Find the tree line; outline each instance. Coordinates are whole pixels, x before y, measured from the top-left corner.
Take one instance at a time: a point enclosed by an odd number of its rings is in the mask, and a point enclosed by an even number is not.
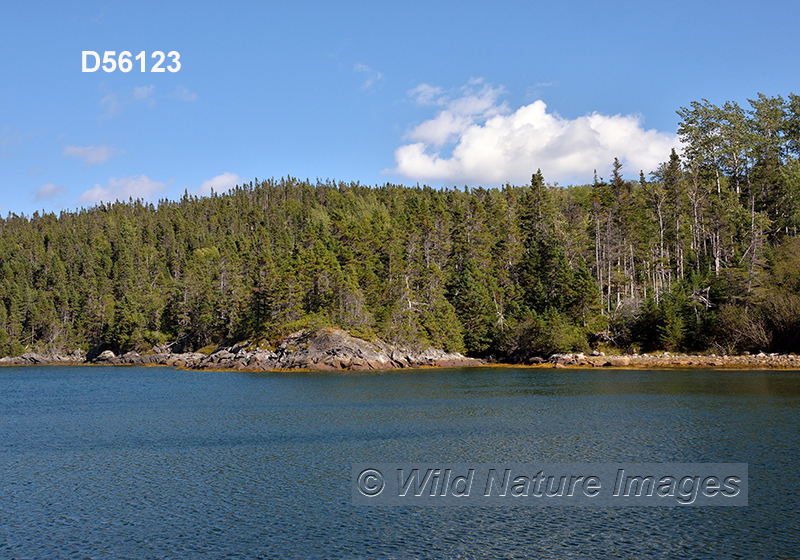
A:
[[[246,183],[225,193],[150,204],[140,200],[103,204],[83,210],[0,217],[0,355],[17,355],[29,349],[57,351],[76,348],[144,351],[170,341],[187,350],[244,338],[274,340],[298,329],[337,325],[365,338],[379,337],[395,344],[434,347],[509,360],[557,352],[586,350],[598,344],[625,348],[729,352],[797,349],[800,342],[800,96],[759,96],[745,109],[730,101],[718,107],[704,99],[679,110],[682,154],[674,150],[657,169],[634,180],[624,178],[622,165],[616,159],[609,178],[569,187],[554,187],[537,171],[529,185],[452,189],[299,180],[291,177]]]

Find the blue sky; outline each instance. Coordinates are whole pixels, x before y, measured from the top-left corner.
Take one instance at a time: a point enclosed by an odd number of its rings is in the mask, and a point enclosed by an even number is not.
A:
[[[744,105],[759,92],[769,95],[800,93],[799,33],[800,2],[752,2],[440,2],[418,2],[72,2],[0,2],[0,212],[59,211],[130,196],[153,200],[224,190],[244,181],[286,176],[380,184],[387,182],[444,186],[522,184],[540,167],[549,183],[589,183],[594,168],[605,177],[614,157],[619,157],[629,178],[652,170],[676,145],[677,109],[703,97],[718,105],[732,99]],[[83,50],[146,53],[148,70],[81,72]],[[152,51],[180,52],[179,72],[151,73]]]

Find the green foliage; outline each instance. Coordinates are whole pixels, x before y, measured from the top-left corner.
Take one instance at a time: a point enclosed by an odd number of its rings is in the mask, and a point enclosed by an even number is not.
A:
[[[447,299],[439,299],[434,303],[433,308],[424,315],[422,324],[426,331],[427,339],[431,345],[449,352],[466,352],[462,324],[459,320],[454,308]]]
[[[463,344],[468,352],[474,354],[482,354],[488,350],[493,341],[495,319],[490,298],[485,279],[481,274],[473,260],[468,260],[456,274],[448,289],[449,299],[462,326],[463,332]],[[445,327],[445,331],[458,331],[453,327]]]
[[[687,327],[684,315],[686,304],[685,294],[681,291],[671,294],[663,299],[662,303],[659,307],[659,311],[657,323],[658,340],[661,346],[667,350],[676,350],[681,349],[684,345],[684,338],[686,334]]]
[[[687,283],[677,283],[670,293],[662,295],[657,303],[654,298],[649,298],[641,310],[633,327],[634,334],[631,338],[632,342],[638,343],[644,351],[652,351],[660,349],[672,351],[697,349],[695,343],[703,324],[695,304],[687,293]]]
[[[551,309],[541,315],[535,314],[528,317],[518,325],[511,344],[515,348],[521,351],[525,355],[532,355],[547,356],[555,353],[576,352],[586,352],[589,348],[585,330],[571,321],[566,315],[555,310]]]

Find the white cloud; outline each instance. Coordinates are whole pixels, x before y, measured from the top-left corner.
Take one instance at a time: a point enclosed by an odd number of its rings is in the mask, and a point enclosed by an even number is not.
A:
[[[41,186],[37,191],[35,195],[35,201],[39,201],[48,199],[52,199],[57,197],[64,192],[65,188],[63,186],[59,186],[52,183],[48,183]]]
[[[229,190],[242,182],[240,176],[234,173],[226,172],[203,182],[197,190],[192,193],[202,196],[206,196],[211,194],[211,190],[213,189],[215,193],[221,193]]]
[[[74,146],[68,145],[63,148],[63,156],[72,157],[83,159],[87,167],[95,165],[100,165],[104,163],[113,156],[126,153],[111,146]]]
[[[171,98],[186,101],[193,101],[197,99],[197,94],[189,90],[183,86],[178,86],[173,92],[170,96]]]
[[[367,66],[359,63],[354,66],[354,71],[359,72],[366,73],[367,77],[363,85],[362,84],[362,89],[368,89],[384,79],[382,73]]]
[[[137,100],[141,100],[149,98],[153,93],[155,89],[155,85],[149,85],[147,86],[143,86],[135,87],[133,93],[133,98]]]
[[[601,175],[606,173],[617,156],[630,173],[649,172],[668,159],[671,148],[680,146],[676,135],[643,128],[641,117],[636,115],[606,115],[595,113],[574,119],[565,119],[554,112],[548,113],[545,103],[541,99],[512,112],[505,102],[497,102],[504,89],[483,85],[477,92],[473,87],[481,84],[480,80],[474,80],[461,91],[461,96],[452,100],[440,95],[441,91],[426,85],[410,91],[411,96],[428,104],[436,103],[445,107],[435,117],[416,126],[408,132],[407,138],[414,141],[395,150],[396,169],[388,170],[412,179],[456,183],[496,185],[508,182],[519,184],[528,183],[532,174],[540,167],[547,181],[565,182],[590,182],[595,168]],[[453,148],[449,156],[441,152],[445,146]]]
[[[418,103],[444,105],[448,108],[443,110],[433,119],[424,122],[413,129],[407,134],[408,138],[437,148],[456,139],[478,120],[484,120],[495,115],[510,112],[506,104],[497,105],[498,98],[504,92],[503,88],[493,88],[489,86],[483,86],[478,92],[469,86],[461,89],[462,96],[454,100],[449,100],[445,95],[435,99],[433,98],[441,92],[441,88],[433,88],[424,84],[425,89],[416,88],[408,93],[417,98]]]
[[[440,97],[443,91],[441,87],[436,87],[423,83],[408,92],[409,95],[413,97],[417,103],[425,105],[437,104],[441,104],[442,97]]]
[[[151,106],[155,105],[155,102],[152,96],[155,90],[155,85],[149,85],[147,86],[143,86],[135,87],[133,91],[133,99],[137,101],[142,101]]]
[[[153,196],[165,190],[168,184],[155,181],[150,179],[144,175],[136,177],[129,177],[118,179],[111,177],[105,187],[97,184],[93,188],[82,193],[78,200],[78,204],[94,204],[100,202],[112,202],[116,200],[126,201],[130,198],[137,199],[152,200]]]

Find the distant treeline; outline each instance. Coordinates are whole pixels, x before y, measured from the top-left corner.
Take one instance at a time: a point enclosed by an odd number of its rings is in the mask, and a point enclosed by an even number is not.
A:
[[[596,343],[651,350],[798,350],[800,335],[800,95],[788,98],[758,96],[747,111],[730,102],[719,108],[704,100],[679,111],[683,155],[665,154],[666,162],[649,175],[627,181],[617,160],[610,177],[587,185],[554,188],[537,172],[528,186],[458,189],[309,182],[290,178],[247,183],[224,194],[147,204],[141,201],[115,202],[73,212],[0,218],[0,356],[17,355],[28,349],[59,351],[77,347],[145,350],[172,340],[192,350],[223,341],[278,337],[300,329],[336,325],[362,337],[508,359],[588,348]]]

